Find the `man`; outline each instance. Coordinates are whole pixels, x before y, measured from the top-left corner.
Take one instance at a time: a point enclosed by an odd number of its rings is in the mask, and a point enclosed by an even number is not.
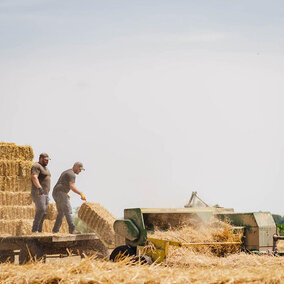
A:
[[[32,188],[31,193],[33,202],[35,203],[36,209],[35,215],[32,228],[32,232],[42,232],[42,227],[44,219],[45,218],[48,205],[49,197],[48,199],[48,194],[50,190],[50,176],[51,178],[50,172],[47,167],[48,163],[50,159],[47,153],[41,153],[39,157],[39,162],[35,163],[32,168],[31,171]]]
[[[70,189],[74,192],[80,195],[82,200],[87,201],[83,193],[79,191],[75,185],[75,181],[76,177],[75,174],[77,175],[83,170],[85,170],[81,162],[76,162],[71,170],[69,169],[63,172],[60,177],[53,190],[52,195],[56,203],[57,210],[58,212],[57,216],[56,221],[53,228],[53,233],[58,233],[65,215],[69,228],[69,233],[73,234],[77,234],[81,233],[77,231],[76,232],[74,223],[71,216],[72,212],[71,205],[69,199],[70,197],[68,193]]]

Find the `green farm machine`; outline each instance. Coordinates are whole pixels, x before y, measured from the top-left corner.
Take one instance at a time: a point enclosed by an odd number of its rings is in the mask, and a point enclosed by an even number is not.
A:
[[[169,208],[165,209],[151,208],[130,208],[124,210],[124,219],[114,221],[114,229],[117,234],[125,238],[125,245],[115,248],[110,256],[111,260],[116,261],[121,255],[134,256],[139,256],[143,250],[146,256],[156,262],[161,262],[166,259],[169,246],[188,247],[205,246],[212,246],[217,245],[222,246],[240,244],[245,251],[253,251],[261,253],[273,252],[275,246],[277,229],[271,213],[265,212],[235,213],[233,209],[220,208],[210,207],[197,196],[194,191],[189,202],[184,208]],[[242,242],[194,243],[186,243],[173,240],[166,240],[150,237],[156,228],[160,230],[177,229],[182,226],[191,226],[198,223],[208,223],[213,216],[222,221],[229,221],[236,231],[243,233],[243,237]],[[156,248],[154,249],[146,249],[149,242]]]

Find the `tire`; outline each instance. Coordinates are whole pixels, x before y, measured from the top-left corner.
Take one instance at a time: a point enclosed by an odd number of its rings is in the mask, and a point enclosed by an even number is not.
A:
[[[126,257],[136,256],[136,247],[126,246],[128,245],[123,245],[118,247],[113,250],[110,256],[110,260],[114,262],[118,262],[122,260]]]
[[[134,258],[134,262],[136,263],[140,263],[141,265],[148,264],[149,264],[149,265],[153,263],[152,259],[150,258],[152,257],[146,256],[137,256]]]
[[[44,259],[44,256],[42,251],[39,245],[34,242],[26,244],[24,247],[21,248],[19,255],[19,264],[21,265],[29,262],[30,261],[35,261]]]
[[[4,263],[6,262],[13,263],[15,260],[15,255],[13,250],[7,250],[5,251],[0,251],[0,263]]]

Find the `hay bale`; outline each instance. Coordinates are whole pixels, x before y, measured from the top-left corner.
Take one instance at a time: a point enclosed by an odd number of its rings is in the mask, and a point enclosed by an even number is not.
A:
[[[20,220],[0,220],[0,235],[5,236],[10,235],[15,236],[19,236],[28,235],[32,234],[31,229],[32,229],[33,219],[24,219]],[[43,233],[52,233],[52,231],[54,224],[55,220],[44,220],[43,227]],[[67,234],[69,233],[68,226],[68,225],[65,219],[64,218],[62,225],[60,229],[60,233]]]
[[[17,192],[30,191],[32,186],[31,184],[31,180],[30,176],[21,177],[19,176],[0,176],[0,191],[15,192]]]
[[[28,235],[32,234],[31,229],[32,229],[33,219],[24,219],[20,220],[0,220],[0,235],[5,236],[10,235],[15,236],[19,236]],[[44,220],[43,227],[43,233],[52,233],[53,225],[54,227],[54,220]],[[62,225],[59,232],[64,234],[69,233],[68,226],[68,225],[65,219],[64,218]]]
[[[31,231],[32,226],[32,220],[27,220],[21,219],[23,220],[0,220],[0,235],[14,235],[14,236],[18,234],[21,235],[25,228],[26,231],[29,226]],[[30,231],[27,232],[30,233]]]
[[[35,214],[35,207],[33,206],[0,206],[0,219],[8,220],[15,219],[33,219]]]
[[[115,246],[115,233],[113,228],[113,224],[116,218],[107,210],[102,206],[98,203],[85,202],[81,206],[78,212],[78,217],[91,229],[92,229],[104,244],[106,246],[111,248]]]
[[[55,220],[49,220],[45,219],[43,225],[43,232],[48,233],[52,233],[53,225],[54,227]],[[68,225],[66,220],[64,217],[64,219],[60,228],[59,234],[60,233],[69,233]]]
[[[32,228],[33,220],[20,220],[17,225],[16,230],[16,231],[15,235],[17,236],[30,235],[32,232]]]
[[[30,192],[0,192],[0,206],[12,206],[12,205],[16,206],[25,205],[30,205],[32,204],[32,200]]]
[[[27,145],[28,146],[17,146],[16,144],[12,143],[7,143],[1,142],[0,145],[0,159],[13,160],[17,159],[21,160],[32,161],[34,157],[34,155],[32,147]]]
[[[0,176],[15,176],[26,177],[30,177],[31,169],[34,163],[34,162],[31,161],[19,160],[20,159],[14,160],[0,159]]]
[[[55,220],[57,216],[57,211],[56,204],[54,203],[49,203],[48,206],[46,218],[48,220]]]

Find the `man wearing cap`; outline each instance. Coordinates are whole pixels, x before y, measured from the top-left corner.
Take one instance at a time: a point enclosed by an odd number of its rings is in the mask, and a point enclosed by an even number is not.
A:
[[[31,171],[32,188],[31,193],[33,202],[35,203],[36,209],[35,215],[32,228],[32,232],[42,232],[42,227],[44,219],[45,218],[48,205],[49,197],[48,199],[48,194],[50,190],[50,176],[51,178],[50,172],[47,167],[48,163],[50,159],[47,153],[41,153],[39,157],[39,162],[35,163],[32,168]]]
[[[83,170],[85,170],[81,162],[76,162],[73,166],[73,168],[67,170],[62,173],[57,182],[53,190],[52,195],[56,203],[57,210],[58,212],[57,216],[56,221],[53,228],[53,233],[58,233],[62,223],[64,215],[65,216],[69,227],[69,233],[76,234],[81,233],[75,230],[75,226],[71,216],[72,212],[72,208],[69,199],[70,197],[68,193],[70,189],[74,192],[80,195],[82,200],[87,201],[83,193],[79,191],[75,185],[75,181],[76,177],[75,174],[77,175]]]

